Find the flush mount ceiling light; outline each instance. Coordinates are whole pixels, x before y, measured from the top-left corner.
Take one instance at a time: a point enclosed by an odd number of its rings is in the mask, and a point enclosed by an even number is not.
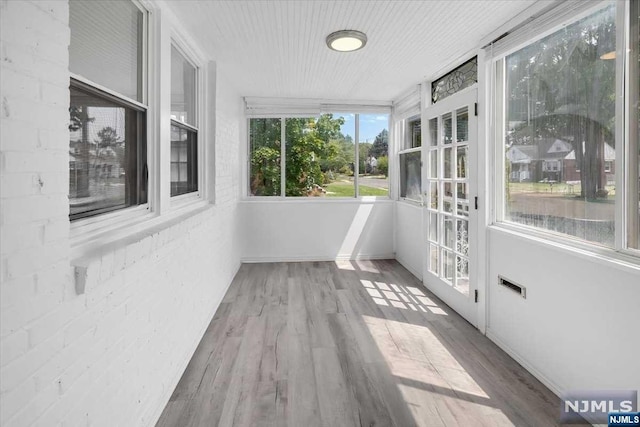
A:
[[[367,39],[366,35],[360,31],[350,30],[341,30],[330,34],[327,36],[326,41],[328,47],[333,50],[341,52],[348,52],[358,50],[362,48],[366,45]]]

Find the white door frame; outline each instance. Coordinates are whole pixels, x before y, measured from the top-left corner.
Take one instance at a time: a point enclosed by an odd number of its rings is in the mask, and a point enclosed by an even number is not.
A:
[[[423,148],[422,152],[423,172],[423,196],[425,200],[422,215],[424,233],[422,242],[423,252],[423,282],[425,286],[475,326],[484,334],[485,328],[485,298],[480,297],[484,287],[484,267],[479,265],[486,261],[479,248],[484,248],[484,230],[482,226],[484,216],[475,207],[474,201],[484,186],[484,180],[481,176],[484,169],[481,162],[483,158],[480,140],[484,138],[480,131],[484,129],[477,114],[478,96],[478,85],[476,84],[444,99],[435,104],[430,104],[427,100],[423,99],[422,119],[423,127]],[[469,106],[469,146],[468,157],[471,173],[468,178],[469,186],[469,213],[468,226],[470,247],[469,248],[469,278],[470,286],[468,298],[429,271],[429,245],[428,240],[429,234],[428,207],[430,203],[428,189],[428,155],[430,144],[429,119],[436,117],[465,106]],[[476,290],[478,294],[478,302],[474,302]],[[427,97],[430,91],[424,91]]]

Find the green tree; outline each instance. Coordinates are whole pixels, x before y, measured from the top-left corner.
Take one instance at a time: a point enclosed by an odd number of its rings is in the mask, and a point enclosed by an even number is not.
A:
[[[251,170],[250,185],[252,194],[258,196],[269,196],[280,195],[280,181],[281,173],[280,169],[281,147],[281,128],[280,119],[260,119],[250,119],[249,133],[251,146]]]
[[[386,156],[388,155],[388,133],[387,129],[384,129],[376,136],[371,149],[368,154],[376,158]]]
[[[527,47],[507,59],[508,104],[510,120],[522,122],[509,136],[508,143],[533,144],[536,138],[559,138],[572,144],[580,171],[582,197],[593,199],[605,194],[604,153],[604,142],[614,145],[615,99],[615,61],[603,60],[603,55],[615,50],[615,8],[612,6],[592,16],[584,19]]]

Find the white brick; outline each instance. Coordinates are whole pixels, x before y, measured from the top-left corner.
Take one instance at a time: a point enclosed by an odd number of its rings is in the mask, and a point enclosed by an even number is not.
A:
[[[30,400],[28,404],[24,406],[22,410],[16,414],[13,418],[8,421],[7,425],[24,426],[32,425],[35,420],[39,417],[39,415],[52,405],[59,400],[59,396],[56,385],[52,384],[46,388],[38,392],[32,400]]]
[[[46,341],[37,347],[29,351],[22,357],[0,368],[0,393],[4,393],[13,389],[18,386],[21,382],[28,380],[34,372],[57,354],[62,348],[62,334],[57,334]]]
[[[19,330],[12,334],[5,337],[0,340],[0,365],[4,366],[16,359],[16,358],[25,354],[28,348],[28,336],[25,330]]]
[[[9,278],[16,278],[29,275],[34,271],[38,271],[49,267],[59,262],[63,262],[68,260],[69,252],[68,242],[64,242],[45,246],[35,246],[25,250],[16,252],[8,255],[6,264],[7,272]]]
[[[69,118],[68,106],[65,108],[55,105],[45,105],[39,99],[30,100],[19,98],[11,98],[4,95],[2,99],[3,103],[2,117],[20,122],[25,126],[32,126],[35,121],[39,129],[62,130],[68,130]]]
[[[31,379],[24,382],[14,389],[1,395],[2,399],[2,410],[0,410],[0,425],[5,426],[9,426],[7,420],[16,414],[20,410],[25,407],[35,394],[35,382]]]
[[[227,108],[217,112],[216,152],[219,156],[216,180],[218,199],[216,208],[175,223],[157,226],[151,235],[143,233],[118,247],[106,249],[89,262],[87,271],[90,284],[85,295],[76,295],[70,259],[68,205],[68,42],[68,1],[2,2],[1,43],[2,90],[0,175],[2,179],[0,217],[2,237],[2,274],[0,326],[2,425],[152,425],[162,408],[232,276],[239,259],[236,230],[236,207],[239,191],[239,130],[243,122],[240,109]],[[240,104],[238,95],[221,84],[219,106]]]
[[[56,218],[63,219],[68,216],[69,210],[69,203],[67,197],[59,195],[35,196],[11,199],[11,203],[5,203],[0,224],[4,225],[13,224],[22,224],[34,221],[42,221],[51,218]]]
[[[34,275],[11,280],[4,280],[0,289],[0,306],[3,310],[9,307],[15,306],[27,303],[29,299],[34,297],[35,293]]]
[[[33,222],[19,225],[4,225],[0,226],[0,233],[2,236],[0,243],[0,251],[5,259],[8,254],[24,250],[32,247],[41,245],[44,231],[44,223]]]
[[[18,151],[30,151],[38,146],[38,130],[27,126],[22,123],[16,122],[12,120],[7,120],[6,118],[2,118],[0,122],[0,150],[5,151],[9,150]]]

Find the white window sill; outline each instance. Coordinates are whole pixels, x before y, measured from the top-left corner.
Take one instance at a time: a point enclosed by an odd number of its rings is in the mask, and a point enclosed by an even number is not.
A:
[[[513,224],[500,222],[492,224],[488,228],[490,231],[503,233],[543,246],[549,247],[575,256],[580,258],[601,264],[608,267],[615,267],[626,271],[630,271],[640,272],[640,257],[639,257],[610,248],[587,243],[579,240],[536,231]]]
[[[338,203],[339,204],[351,204],[374,203],[393,203],[392,199],[388,197],[368,196],[364,196],[357,198],[351,197],[337,198],[309,197],[290,197],[268,196],[264,197],[258,196],[246,197],[239,202],[248,204],[255,203],[277,203],[303,204],[307,203],[328,204]]]

